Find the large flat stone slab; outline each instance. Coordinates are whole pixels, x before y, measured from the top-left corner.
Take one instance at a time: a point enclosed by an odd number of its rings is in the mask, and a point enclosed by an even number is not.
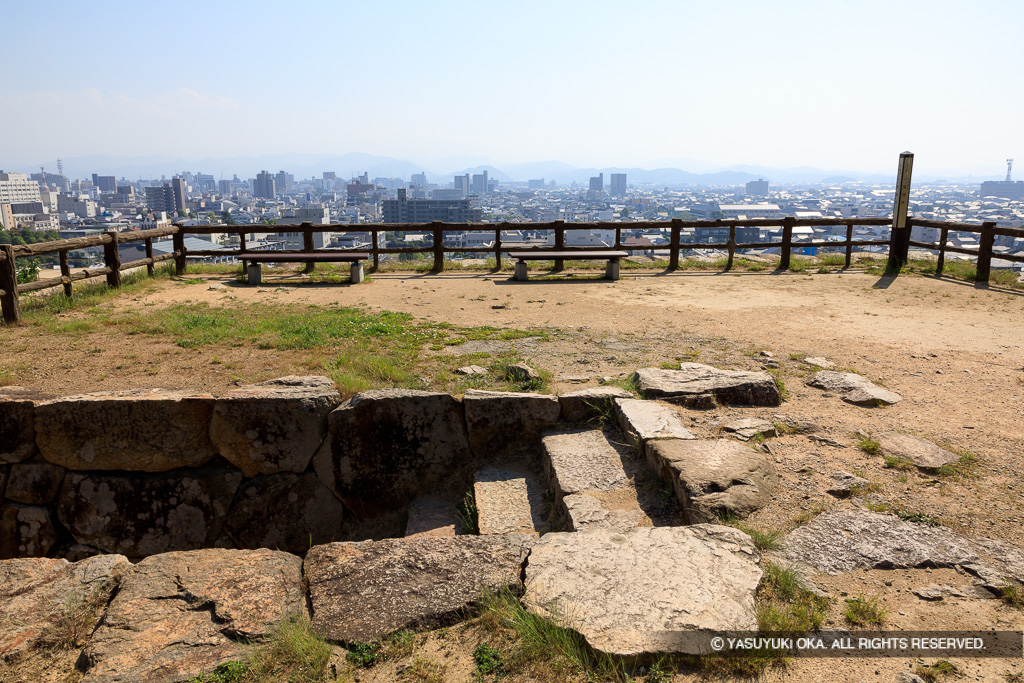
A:
[[[6,489],[2,489],[3,496],[9,500],[25,504],[41,505],[52,502],[59,491],[65,472],[63,467],[44,462],[21,462],[10,466]]]
[[[893,569],[961,566],[986,581],[993,590],[1006,580],[1024,581],[1024,551],[997,541],[965,536],[943,527],[931,527],[902,520],[895,516],[862,510],[830,511],[818,516],[812,522],[789,533],[782,541],[784,559],[792,563],[808,566],[827,574],[840,574],[862,569]]]
[[[409,390],[383,389],[358,393],[328,415],[329,434],[314,458],[314,468],[321,480],[358,516],[368,516],[402,506],[421,493],[449,481],[473,465],[461,403],[449,394]]]
[[[903,400],[899,394],[886,390],[860,375],[853,373],[843,373],[827,370],[823,370],[813,374],[807,382],[809,386],[840,394],[845,401],[858,405],[873,406],[880,404],[891,405]]]
[[[568,422],[584,422],[595,419],[603,413],[612,414],[615,409],[615,398],[631,398],[632,394],[624,389],[613,386],[588,387],[587,388],[560,395],[558,399],[561,405],[561,419]]]
[[[696,437],[684,427],[677,412],[669,406],[653,401],[628,398],[615,399],[617,417],[621,429],[639,446],[651,439],[695,439]]]
[[[647,460],[663,480],[670,482],[691,523],[714,521],[724,514],[744,517],[768,503],[778,483],[778,477],[771,462],[762,454],[749,447],[727,439],[712,440],[654,440],[647,443],[644,450]]]
[[[392,539],[354,543],[332,543],[311,548],[304,562],[313,612],[313,627],[328,639],[347,643],[372,641],[400,629],[452,623],[475,605],[483,590],[509,588],[517,592],[521,589],[520,574],[527,551],[534,541],[531,537],[519,535],[490,535],[447,538]]]
[[[781,404],[781,394],[771,373],[723,370],[697,363],[681,363],[679,370],[645,368],[637,370],[635,377],[641,395],[652,398],[669,398],[706,395],[711,395],[720,403],[765,406],[775,406]]]
[[[78,661],[85,671],[84,682],[123,681],[158,682],[186,680],[203,672],[209,673],[222,662],[244,656],[243,641],[264,639],[285,616],[305,613],[301,558],[286,553],[267,550],[210,549],[188,552],[174,552],[150,557],[137,564],[125,577],[100,626]]]
[[[68,472],[65,477],[57,505],[59,519],[79,543],[94,546],[110,553],[119,553],[135,558],[176,550],[192,550],[212,546],[219,535],[242,477],[240,472],[212,466],[186,472],[147,474],[113,474]]]
[[[513,392],[499,392],[471,389],[466,391],[463,402],[470,445],[475,455],[481,460],[487,462],[517,459],[536,459],[540,451],[540,438],[542,433],[552,428],[560,418],[561,406],[557,397],[542,394]]]
[[[476,471],[474,478],[474,496],[478,517],[479,532],[483,535],[516,533],[537,534],[544,528],[543,511],[544,506],[543,487],[527,467],[522,463],[483,467]]]
[[[695,642],[687,636],[706,630],[757,630],[754,596],[762,574],[759,555],[749,537],[736,529],[713,525],[696,525],[685,527],[637,528],[624,533],[610,530],[588,530],[575,533],[547,533],[532,549],[526,569],[525,605],[534,613],[551,618],[580,633],[591,647],[605,653],[629,657],[662,653],[699,653]]]
[[[285,473],[247,480],[238,488],[223,528],[238,548],[266,548],[303,554],[310,546],[344,539],[344,506],[320,481],[314,473],[299,475]]]
[[[872,436],[879,445],[880,453],[885,456],[893,457],[908,461],[923,469],[937,469],[945,465],[955,463],[960,457],[922,438],[898,432],[883,432]]]
[[[24,505],[8,503],[0,506],[0,559],[23,557],[41,557],[47,555],[58,540],[57,531],[49,507]]]
[[[35,430],[35,406],[37,402],[50,398],[30,388],[18,386],[0,387],[0,464],[20,462],[31,457],[36,453]]]
[[[210,424],[210,437],[219,454],[241,470],[247,477],[284,472],[303,473],[327,434],[327,415],[339,405],[341,398],[332,380],[321,376],[288,376],[235,389],[217,399]]]
[[[38,403],[35,408],[36,442],[44,459],[72,470],[112,470],[160,472],[182,467],[197,467],[209,461],[215,453],[209,438],[209,427],[214,398],[206,393],[160,389],[139,389],[124,391],[91,393]]]
[[[85,624],[92,625],[81,634],[87,638],[102,616],[112,593],[131,565],[125,557],[118,555],[102,555],[71,563],[63,559],[36,558],[7,560],[0,562],[0,661],[14,657],[38,645],[45,644],[58,623],[71,610],[82,616]]]
[[[608,491],[626,486],[627,480],[621,457],[601,430],[581,430],[545,436],[542,441],[545,455],[544,464],[556,501],[565,495],[587,491]]]

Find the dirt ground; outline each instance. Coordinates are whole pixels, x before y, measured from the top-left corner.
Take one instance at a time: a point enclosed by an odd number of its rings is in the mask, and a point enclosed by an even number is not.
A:
[[[556,393],[597,385],[601,377],[626,377],[637,368],[690,360],[726,368],[759,369],[771,353],[790,396],[779,408],[724,407],[705,411],[679,409],[693,431],[704,438],[716,435],[722,419],[741,416],[786,417],[815,423],[817,433],[785,435],[767,441],[783,483],[771,504],[751,517],[750,525],[767,529],[789,529],[801,512],[866,505],[863,497],[840,501],[825,492],[832,471],[855,471],[879,486],[869,499],[933,517],[955,530],[1024,547],[1021,531],[1024,526],[1024,292],[916,275],[889,280],[858,272],[799,274],[624,271],[620,282],[597,280],[595,271],[567,272],[561,279],[513,282],[506,273],[459,272],[375,274],[364,284],[314,284],[296,273],[267,268],[261,288],[240,284],[228,275],[202,275],[196,284],[164,281],[148,292],[112,299],[112,307],[164,306],[187,301],[242,306],[259,300],[300,306],[337,304],[411,313],[418,318],[459,325],[546,329],[548,341],[474,342],[488,346],[513,345],[537,366],[551,371]],[[0,329],[4,361],[12,379],[54,395],[134,387],[200,388],[218,394],[239,383],[304,372],[304,353],[242,348],[178,349],[168,340],[101,332],[58,338],[30,324]],[[909,591],[930,584],[966,585],[970,581],[952,570],[863,571],[846,577],[810,577],[816,585],[836,596],[828,625],[844,629],[841,595],[877,595],[889,612],[886,629],[1024,629],[1024,613],[994,600],[955,597],[928,603]],[[943,477],[885,469],[882,459],[856,449],[858,430],[868,433],[890,430],[908,431],[950,448],[976,453],[980,464],[974,477]],[[819,355],[902,394],[904,401],[887,408],[858,408],[803,384],[812,369],[800,359]],[[798,659],[767,678],[798,681],[891,681],[918,662],[905,659]],[[1024,670],[1021,660],[953,659],[967,680],[1003,681]],[[457,659],[447,680],[465,680],[472,645],[437,644],[432,633],[423,656]],[[359,673],[359,681],[395,680],[393,667]],[[808,437],[825,436],[846,447],[824,446]],[[697,674],[680,674],[678,680],[697,680]]]

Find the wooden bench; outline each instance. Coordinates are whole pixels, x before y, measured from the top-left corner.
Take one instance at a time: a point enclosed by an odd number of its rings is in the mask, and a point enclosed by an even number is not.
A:
[[[612,280],[619,280],[619,260],[629,255],[628,251],[600,250],[589,251],[571,250],[559,251],[537,250],[509,252],[510,258],[517,259],[513,279],[525,282],[528,278],[527,261],[534,260],[607,260],[605,278]]]
[[[363,252],[293,252],[271,251],[242,252],[238,257],[243,263],[249,262],[247,270],[248,284],[253,285],[259,285],[262,281],[261,263],[292,262],[311,264],[317,262],[351,262],[351,284],[358,284],[364,280],[364,273],[362,261],[370,258],[370,254]]]

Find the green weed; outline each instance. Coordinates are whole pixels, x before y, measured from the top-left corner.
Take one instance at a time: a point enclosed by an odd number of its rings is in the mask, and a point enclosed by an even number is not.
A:
[[[847,599],[844,615],[848,622],[857,626],[865,626],[869,625],[880,626],[884,624],[888,611],[879,605],[879,600],[877,596],[869,599],[861,594],[853,598]]]

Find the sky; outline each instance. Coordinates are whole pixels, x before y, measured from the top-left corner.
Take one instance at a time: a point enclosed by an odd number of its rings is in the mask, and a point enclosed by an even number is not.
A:
[[[4,2],[4,24],[25,29],[5,31],[0,45],[7,65],[0,73],[0,169],[25,170],[63,158],[100,154],[184,158],[361,152],[428,163],[453,156],[496,165],[555,160],[578,166],[707,169],[741,164],[893,172],[899,152],[914,151],[916,172],[1002,174],[1007,156],[1024,159],[1024,3],[1019,0],[756,1],[734,0],[587,0],[436,2],[259,1],[89,2],[59,1],[46,3]]]

